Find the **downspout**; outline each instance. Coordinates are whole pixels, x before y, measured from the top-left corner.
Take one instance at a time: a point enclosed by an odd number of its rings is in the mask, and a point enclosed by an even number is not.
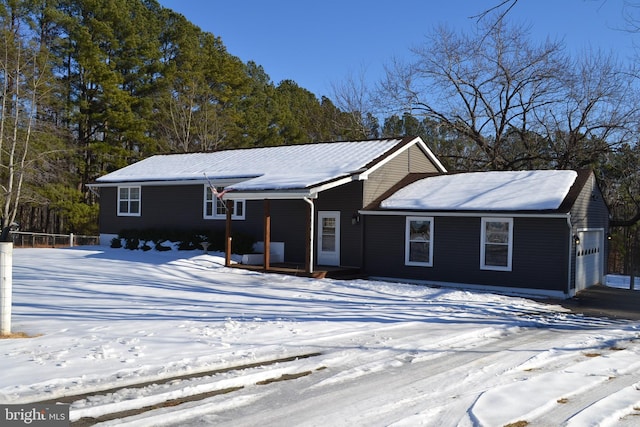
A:
[[[568,227],[569,231],[568,236],[569,243],[568,248],[568,274],[567,293],[567,297],[571,297],[576,296],[571,294],[572,269],[573,245],[574,245],[573,230],[571,219],[571,215],[569,212],[566,217]]]
[[[313,273],[314,249],[314,216],[315,218],[314,205],[313,200],[307,197],[304,197],[303,200],[309,204],[310,208],[310,213],[309,236],[309,260],[308,258],[309,266],[309,273]]]

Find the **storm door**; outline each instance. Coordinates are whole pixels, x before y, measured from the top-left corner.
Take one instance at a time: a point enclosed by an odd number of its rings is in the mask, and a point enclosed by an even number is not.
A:
[[[317,263],[321,265],[339,266],[340,262],[340,211],[318,211],[318,244]]]

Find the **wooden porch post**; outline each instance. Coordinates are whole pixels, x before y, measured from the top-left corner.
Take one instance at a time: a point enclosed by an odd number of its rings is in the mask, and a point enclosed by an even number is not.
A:
[[[226,209],[225,208],[226,214],[225,241],[225,266],[229,267],[231,264],[232,239],[231,234],[231,221],[233,205],[233,201],[228,199],[225,203]]]
[[[264,199],[264,268],[267,272],[270,267],[270,242],[271,238],[270,233],[270,225],[271,221],[270,210],[270,199]]]

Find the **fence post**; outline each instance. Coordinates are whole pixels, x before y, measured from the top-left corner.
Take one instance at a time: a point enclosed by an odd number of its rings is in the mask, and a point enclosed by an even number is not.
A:
[[[72,233],[70,233],[70,247],[74,247],[74,234]]]
[[[0,242],[0,335],[7,335],[11,334],[12,288],[12,264],[13,242]]]

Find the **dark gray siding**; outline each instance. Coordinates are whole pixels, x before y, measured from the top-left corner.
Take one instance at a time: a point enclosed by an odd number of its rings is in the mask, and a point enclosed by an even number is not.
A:
[[[340,252],[341,258],[340,265],[347,266],[360,267],[362,264],[362,221],[352,224],[352,217],[357,216],[358,210],[362,208],[362,201],[363,181],[356,181],[321,193],[315,202],[316,216],[316,227],[314,241],[317,242],[317,230],[318,226],[317,217],[317,211],[340,211],[341,215],[340,219],[341,229]]]
[[[514,238],[512,272],[480,270],[480,255],[481,217],[434,217],[434,250],[432,267],[404,266],[405,228],[405,216],[365,216],[365,254],[364,269],[366,273],[372,275],[426,281],[442,282],[550,290],[566,292],[568,283],[568,257],[569,233],[566,219],[514,218]]]
[[[99,231],[103,234],[117,234],[122,228],[133,228],[131,227],[123,227],[123,222],[116,217],[117,211],[116,187],[104,187],[99,189],[100,198],[99,199],[100,206],[99,213]]]
[[[100,189],[100,233],[116,234],[123,229],[170,227],[176,229],[204,228],[207,224],[203,218],[203,185],[187,185],[185,186],[142,186],[141,191],[141,216],[135,217],[117,216],[117,187],[104,187]]]
[[[302,200],[270,200],[271,224],[271,241],[276,242],[285,242],[285,261],[299,264],[304,266],[306,254],[307,218],[309,209],[309,205]],[[254,209],[259,218],[257,218],[261,227],[258,232],[259,240],[263,240],[264,231],[263,201],[253,202],[260,205]]]
[[[344,266],[360,266],[362,262],[362,228],[361,223],[352,224],[352,218],[362,206],[362,181],[356,181],[339,187],[321,192],[314,202],[314,245],[317,245],[318,211],[341,211],[340,219],[341,229],[340,251],[341,257],[340,264]],[[302,200],[270,200],[271,222],[271,240],[285,242],[285,261],[290,262],[304,264],[306,255],[307,220],[309,209],[308,203]],[[247,223],[243,226],[246,231],[252,226],[259,240],[263,240],[264,216],[263,201],[253,201],[247,203]],[[235,229],[244,225],[235,220],[232,227]],[[315,246],[313,253],[317,253]]]
[[[100,189],[100,233],[105,234],[116,234],[125,229],[135,229],[158,228],[191,230],[189,229],[225,230],[226,223],[225,219],[205,219],[203,212],[204,187],[200,185],[185,185],[181,186],[141,186],[141,215],[137,217],[117,216],[117,187],[104,187]],[[245,207],[245,220],[233,220],[231,230],[255,235],[257,240],[261,240],[263,233],[263,206],[262,201],[247,201]]]
[[[143,186],[141,193],[141,217],[117,216],[117,194],[116,187],[104,187],[100,189],[100,233],[105,234],[117,234],[124,229],[144,229],[148,228],[225,230],[226,223],[225,219],[203,219],[203,204],[204,190],[202,185],[183,186]],[[360,266],[362,261],[362,227],[360,223],[352,224],[352,218],[362,206],[362,181],[357,181],[321,193],[314,202],[316,215],[315,222],[315,242],[317,242],[317,211],[341,211],[341,264],[348,266]],[[270,200],[271,222],[271,242],[285,242],[285,262],[304,263],[306,255],[307,218],[309,205],[303,200]],[[232,220],[232,233],[239,232],[246,233],[254,237],[256,241],[264,241],[264,200],[246,201],[245,210],[245,220]]]
[[[362,262],[362,228],[361,223],[352,224],[352,218],[362,206],[362,182],[357,181],[332,189],[321,192],[314,202],[314,245],[317,245],[318,211],[340,211],[341,237],[340,243],[341,265],[359,267]],[[280,241],[285,242],[285,262],[304,264],[306,255],[307,222],[309,207],[308,203],[302,200],[270,200],[271,222],[271,241]],[[256,240],[263,240],[264,220],[264,201],[248,201],[247,206],[247,217],[243,225],[240,221],[233,221],[233,230],[240,229],[246,232],[250,232],[257,236]]]

